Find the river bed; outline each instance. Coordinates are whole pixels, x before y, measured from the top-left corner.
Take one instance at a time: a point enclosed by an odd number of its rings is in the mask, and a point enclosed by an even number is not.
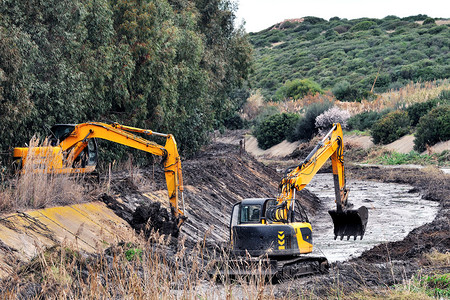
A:
[[[439,203],[422,199],[421,194],[415,190],[412,186],[403,184],[386,183],[371,181],[347,180],[347,186],[350,190],[349,202],[353,204],[355,209],[365,205],[369,211],[369,216],[365,234],[362,240],[346,239],[348,238],[334,240],[333,223],[327,210],[336,209],[334,191],[333,174],[317,174],[306,188],[315,194],[322,200],[323,208],[314,216],[310,216],[310,220],[313,230],[313,236],[314,254],[323,254],[330,262],[343,261],[359,256],[362,252],[382,243],[402,240],[413,229],[433,221],[439,209]]]

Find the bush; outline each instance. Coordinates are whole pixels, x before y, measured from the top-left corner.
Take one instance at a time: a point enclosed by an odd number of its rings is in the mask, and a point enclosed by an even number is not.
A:
[[[433,108],[437,105],[437,101],[435,100],[431,100],[429,101],[418,103],[416,103],[406,108],[406,110],[411,121],[411,126],[416,126],[418,123],[420,118],[426,114]]]
[[[310,140],[314,135],[318,133],[318,129],[315,126],[315,122],[316,118],[324,112],[332,107],[334,105],[330,102],[324,102],[320,103],[316,103],[312,104],[306,108],[305,114],[298,122],[295,126],[295,129],[290,132],[287,137],[288,141],[292,142],[299,140]]]
[[[281,142],[286,138],[288,133],[292,131],[294,126],[298,122],[299,118],[298,114],[286,113],[273,115],[268,117],[259,124],[254,132],[255,137],[256,137],[258,142],[258,146],[263,149],[267,149]]]
[[[295,99],[299,99],[309,94],[323,93],[323,91],[319,84],[309,79],[296,79],[291,81],[287,81],[281,88],[277,90],[275,97],[277,100],[281,100],[289,98]]]
[[[439,99],[442,100],[446,101],[450,100],[450,90],[442,90],[439,95]]]
[[[245,127],[245,123],[241,116],[237,113],[234,113],[233,115],[228,118],[224,120],[224,126],[228,129],[232,130],[241,129]]]
[[[429,112],[419,120],[416,129],[414,144],[415,144],[414,149],[420,152],[426,150],[426,145],[431,146],[441,141],[445,141],[450,139],[450,105],[444,105],[436,107]]]
[[[337,99],[343,101],[355,101],[360,100],[360,96],[358,91],[355,87],[351,86],[349,82],[345,80],[339,82],[333,87],[332,92]]]
[[[342,110],[335,106],[332,107],[320,115],[315,119],[315,124],[316,128],[318,128],[320,133],[323,133],[331,128],[334,123],[340,123],[343,129],[347,127],[347,121],[350,117],[350,113],[346,110]]]
[[[260,126],[261,123],[269,117],[280,113],[277,107],[273,106],[266,106],[268,107],[263,107],[259,113],[253,118],[252,122],[254,127],[256,127]]]
[[[370,111],[366,111],[368,112],[363,112],[353,116],[349,118],[347,123],[349,131],[350,130],[355,130],[364,131],[371,128],[375,122],[379,120],[382,116],[386,114],[387,113],[382,112]]]
[[[407,112],[398,110],[389,113],[385,116],[376,122],[374,124],[371,129],[371,133],[374,144],[387,144],[392,142],[396,140],[409,132],[410,128],[410,121]]]
[[[423,25],[432,24],[436,24],[434,19],[432,18],[428,18],[423,21]]]
[[[376,23],[372,21],[363,21],[353,26],[351,29],[352,32],[361,31],[367,30],[374,26],[376,26]]]

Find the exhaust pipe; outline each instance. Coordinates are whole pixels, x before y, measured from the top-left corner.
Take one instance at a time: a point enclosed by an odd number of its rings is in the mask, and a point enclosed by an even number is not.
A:
[[[330,210],[329,213],[333,221],[334,225],[334,230],[335,240],[339,236],[341,240],[346,236],[348,241],[352,235],[356,241],[357,236],[360,236],[360,239],[362,239],[364,235],[368,219],[368,209],[364,206],[363,206],[356,210],[347,210],[339,212],[336,210]]]

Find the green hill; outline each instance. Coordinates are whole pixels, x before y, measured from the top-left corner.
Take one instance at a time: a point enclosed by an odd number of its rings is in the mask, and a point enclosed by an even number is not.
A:
[[[365,18],[352,20],[333,18],[328,21],[320,18],[310,17],[285,21],[263,31],[249,34],[255,49],[255,69],[251,79],[254,88],[259,88],[266,99],[277,99],[283,97],[275,93],[288,80],[308,78],[320,84],[323,89],[331,90],[339,100],[359,100],[368,96],[377,77],[373,92],[378,93],[394,88],[398,88],[410,82],[427,81],[450,77],[450,57],[449,52],[450,30],[450,20],[433,19],[423,15],[404,18],[390,16],[380,19]]]

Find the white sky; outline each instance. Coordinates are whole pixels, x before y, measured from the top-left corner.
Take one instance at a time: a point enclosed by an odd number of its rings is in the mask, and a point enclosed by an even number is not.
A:
[[[320,17],[327,20],[333,17],[352,19],[364,17],[383,18],[388,15],[395,15],[399,17],[405,17],[420,14],[425,14],[431,17],[435,17],[450,18],[450,0],[341,0],[237,0],[233,0],[238,3],[237,19],[238,25],[242,23],[242,19],[246,22],[245,27],[247,32],[256,32],[267,28],[286,19],[299,18],[306,16],[311,16]]]

